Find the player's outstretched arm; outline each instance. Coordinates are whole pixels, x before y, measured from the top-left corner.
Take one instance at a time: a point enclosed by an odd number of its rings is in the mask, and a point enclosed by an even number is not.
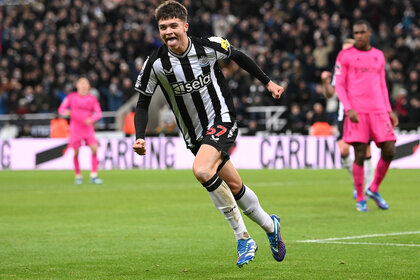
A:
[[[271,81],[268,77],[251,58],[244,53],[232,47],[230,58],[237,63],[240,67],[248,72],[266,86],[267,90],[272,94],[273,98],[279,99],[284,91],[284,88]]]
[[[145,140],[145,135],[148,119],[148,109],[151,100],[151,96],[147,96],[141,93],[140,93],[138,102],[136,108],[135,112],[134,121],[136,133],[136,141],[133,145],[133,149],[137,154],[142,155],[146,155]]]
[[[138,138],[134,144],[133,143],[133,148],[134,152],[135,152],[140,155],[145,155],[146,153],[146,151],[145,140],[140,138],[139,139]]]
[[[231,52],[230,59],[231,59],[237,63],[241,68],[245,70],[260,81],[263,85],[267,85],[270,81],[270,79],[260,68],[255,62],[255,61],[241,51],[238,50],[232,46],[231,48]]]
[[[283,93],[284,92],[284,88],[282,86],[278,85],[275,83],[271,81],[270,80],[266,86],[267,90],[271,93],[273,98],[275,99],[279,99]]]

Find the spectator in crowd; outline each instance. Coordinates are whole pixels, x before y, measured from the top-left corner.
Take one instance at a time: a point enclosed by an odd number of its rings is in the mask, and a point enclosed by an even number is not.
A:
[[[305,125],[306,121],[305,115],[301,112],[301,108],[298,103],[294,103],[291,105],[291,109],[288,118],[288,125],[289,129],[293,132],[302,132]]]
[[[1,91],[0,94],[0,115],[3,114],[7,114],[9,109],[8,108],[8,93],[4,91]]]
[[[50,137],[53,138],[67,138],[69,135],[69,125],[67,120],[63,118],[62,118],[57,114],[55,114],[54,118],[51,119],[50,124]]]
[[[131,108],[133,109],[127,114],[126,115],[124,119],[123,130],[125,134],[125,137],[129,137],[135,135],[134,117],[135,115],[135,108]]]

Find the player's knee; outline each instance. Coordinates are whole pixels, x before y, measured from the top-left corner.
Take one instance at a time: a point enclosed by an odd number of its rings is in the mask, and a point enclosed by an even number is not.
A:
[[[205,167],[195,166],[193,166],[193,173],[196,178],[199,182],[204,183],[211,179],[214,176],[215,172],[211,172],[211,170]]]
[[[347,149],[340,149],[340,153],[341,157],[346,158],[348,155],[349,157],[349,150]]]
[[[365,159],[366,155],[366,154],[365,150],[356,149],[355,152],[355,159],[356,161],[360,159],[362,162]]]
[[[384,160],[388,161],[392,161],[393,157],[394,159],[395,153],[395,147],[391,146],[392,147],[386,147],[383,149],[382,150],[381,155]]]
[[[349,145],[346,143],[341,139],[337,141],[340,152],[341,157],[347,157],[349,155],[350,149],[350,145]]]

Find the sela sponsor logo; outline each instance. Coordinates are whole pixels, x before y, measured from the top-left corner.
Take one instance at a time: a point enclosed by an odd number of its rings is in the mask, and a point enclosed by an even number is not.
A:
[[[197,78],[191,81],[187,82],[182,82],[172,83],[171,85],[175,95],[191,94],[192,92],[197,91],[211,83],[211,80],[210,73],[206,73],[208,74],[198,76]]]

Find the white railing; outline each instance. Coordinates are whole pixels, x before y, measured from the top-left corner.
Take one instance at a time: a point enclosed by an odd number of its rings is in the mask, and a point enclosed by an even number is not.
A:
[[[279,131],[283,129],[286,125],[287,124],[287,120],[286,118],[282,118],[283,112],[284,114],[287,110],[287,106],[251,106],[247,108],[247,112],[250,113],[264,113],[264,119],[262,120],[265,124],[265,129],[268,131]]]

